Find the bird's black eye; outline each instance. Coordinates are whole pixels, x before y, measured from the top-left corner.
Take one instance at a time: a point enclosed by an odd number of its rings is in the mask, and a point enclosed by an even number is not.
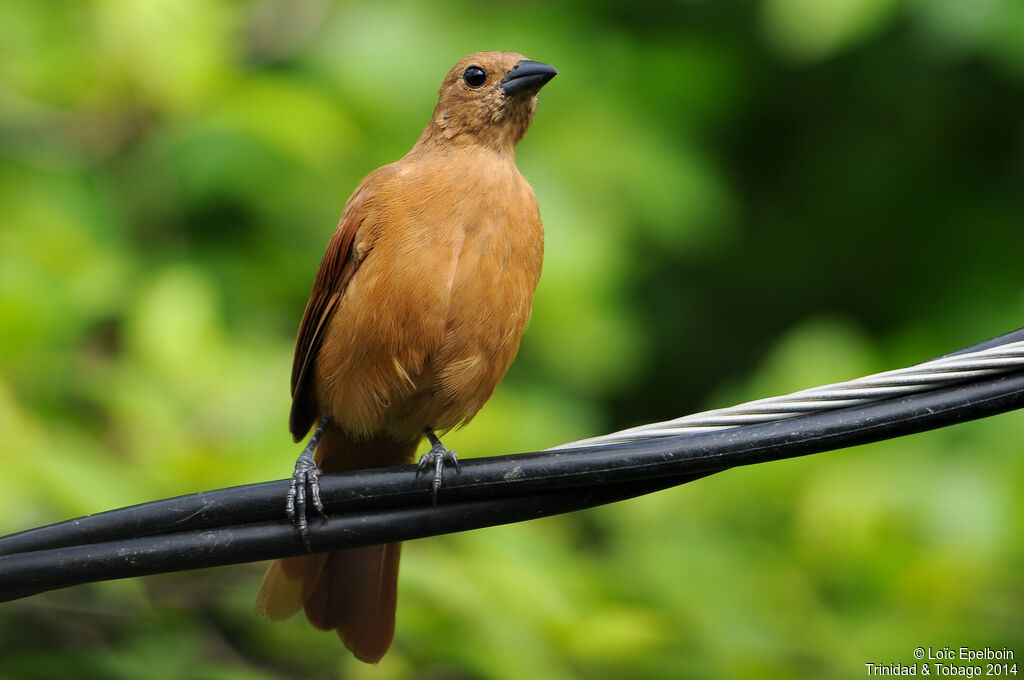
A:
[[[464,82],[471,88],[479,88],[486,82],[487,74],[485,70],[477,66],[470,66],[465,71],[463,75]]]

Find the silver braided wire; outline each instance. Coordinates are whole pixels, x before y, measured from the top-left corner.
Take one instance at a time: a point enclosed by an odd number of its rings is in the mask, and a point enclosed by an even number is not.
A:
[[[785,395],[756,400],[730,407],[698,413],[666,421],[648,424],[601,436],[575,441],[548,449],[550,451],[610,445],[620,443],[662,438],[686,434],[719,430],[788,419],[812,413],[842,408],[930,390],[958,382],[1024,369],[1024,341],[1017,341],[982,350],[937,359],[913,366],[871,375],[844,382],[811,388]]]

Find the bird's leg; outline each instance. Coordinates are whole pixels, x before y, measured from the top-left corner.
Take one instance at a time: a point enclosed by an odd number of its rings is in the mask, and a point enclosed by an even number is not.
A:
[[[316,430],[297,459],[286,501],[286,514],[298,531],[307,550],[311,551],[308,534],[308,523],[306,511],[306,494],[308,486],[313,506],[321,516],[327,517],[320,496],[319,480],[320,470],[312,457],[320,438],[329,422],[329,416],[324,416]]]
[[[431,444],[430,451],[422,455],[418,464],[416,474],[417,478],[422,472],[433,467],[434,471],[432,483],[433,499],[433,507],[437,508],[438,492],[442,484],[444,464],[449,463],[453,464],[457,472],[459,472],[459,462],[455,451],[445,448],[433,431],[428,427],[425,431],[427,437]]]

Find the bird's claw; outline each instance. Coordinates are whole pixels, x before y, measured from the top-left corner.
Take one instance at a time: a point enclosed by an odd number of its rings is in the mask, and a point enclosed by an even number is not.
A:
[[[455,451],[445,448],[433,434],[429,432],[428,436],[432,444],[431,450],[422,455],[417,466],[416,477],[433,467],[434,471],[432,482],[432,504],[436,510],[438,503],[438,493],[443,481],[443,472],[445,463],[451,463],[455,468],[456,472],[460,471],[458,458]]]
[[[319,478],[321,471],[313,459],[313,452],[326,424],[325,418],[296,462],[286,500],[286,515],[298,532],[307,551],[311,551],[307,513],[307,487],[312,505],[321,516],[326,518],[326,512],[320,496]]]
[[[313,460],[311,455],[304,451],[297,461],[287,496],[286,505],[286,514],[299,533],[307,550],[311,549],[308,536],[309,528],[307,516],[307,486],[312,505],[320,515],[327,517],[320,496],[319,480],[320,470]]]

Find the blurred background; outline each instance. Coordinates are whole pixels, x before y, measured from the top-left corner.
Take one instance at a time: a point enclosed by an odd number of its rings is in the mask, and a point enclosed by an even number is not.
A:
[[[518,151],[518,164],[536,190],[548,235],[545,268],[519,358],[492,400],[470,426],[445,440],[465,457],[535,450],[616,429],[910,364],[1024,325],[1024,4],[1015,0],[766,0],[650,2],[349,2],[262,0],[5,0],[0,3],[0,534],[165,496],[286,477],[298,452],[286,429],[293,342],[317,265],[347,197],[365,173],[406,153],[428,120],[442,76],[460,56],[481,49],[515,50],[559,68]],[[355,663],[332,635],[314,631],[300,618],[274,625],[251,613],[262,564],[84,586],[0,605],[0,678],[172,679],[377,678],[852,678],[865,676],[865,663],[910,663],[916,645],[1011,647],[1024,662],[1024,413],[1012,414],[867,447],[731,471],[678,489],[580,514],[410,543],[404,551],[396,644],[378,668]]]

